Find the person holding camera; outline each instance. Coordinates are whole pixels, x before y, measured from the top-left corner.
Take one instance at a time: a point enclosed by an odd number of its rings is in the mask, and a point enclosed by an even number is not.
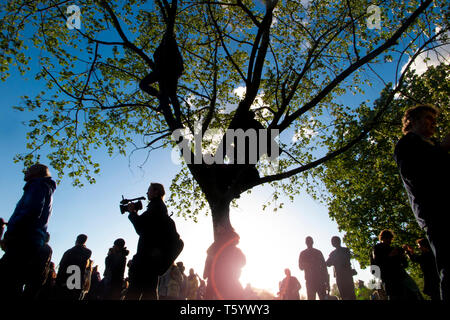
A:
[[[166,206],[163,200],[165,193],[163,185],[158,183],[151,183],[147,193],[149,203],[145,212],[140,215],[137,214],[138,210],[138,203],[129,202],[126,209],[129,213],[129,218],[139,236],[137,251],[132,260],[129,270],[129,286],[126,298],[128,300],[155,300],[158,298],[157,294],[158,276],[163,275],[172,264],[183,248],[183,243],[178,234],[174,222],[168,215]]]

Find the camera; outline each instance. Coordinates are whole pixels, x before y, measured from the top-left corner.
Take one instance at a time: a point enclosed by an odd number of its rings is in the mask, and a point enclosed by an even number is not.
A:
[[[119,204],[121,214],[124,214],[125,212],[129,212],[128,208],[128,204],[131,203],[133,203],[134,204],[136,209],[140,211],[143,207],[142,202],[139,200],[143,200],[147,199],[145,197],[141,197],[132,199],[124,199],[123,195],[122,197],[122,199],[120,202],[120,206]],[[132,202],[135,201],[137,202]]]

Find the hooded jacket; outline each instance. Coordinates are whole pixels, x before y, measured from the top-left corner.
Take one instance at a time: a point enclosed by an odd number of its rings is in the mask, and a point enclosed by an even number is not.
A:
[[[5,240],[12,241],[18,240],[31,243],[40,246],[44,245],[46,236],[48,221],[52,212],[52,196],[56,188],[56,183],[49,177],[37,178],[32,179],[26,183],[23,189],[24,191],[23,195],[17,204],[15,209],[8,223],[7,233],[5,233]]]

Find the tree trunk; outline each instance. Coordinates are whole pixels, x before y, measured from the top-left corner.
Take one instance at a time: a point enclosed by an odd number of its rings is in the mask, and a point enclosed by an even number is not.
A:
[[[229,213],[230,201],[219,200],[213,201],[212,199],[212,203],[210,203],[210,206],[212,214],[213,225],[214,237],[214,241],[219,241],[222,235],[230,233],[233,229],[232,225],[231,225]]]
[[[245,256],[237,246],[239,240],[239,236],[234,230],[230,222],[229,212],[230,200],[219,199],[208,199],[211,208],[214,233],[214,241],[208,249],[207,256],[205,264],[204,277],[207,281],[206,296],[207,299],[244,299],[244,291],[239,281],[240,272],[246,261]]]

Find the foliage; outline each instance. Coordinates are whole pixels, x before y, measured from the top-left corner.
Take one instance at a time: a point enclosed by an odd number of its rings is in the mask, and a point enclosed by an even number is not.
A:
[[[273,201],[277,202],[283,192],[291,201],[305,185],[314,196],[313,181],[321,172],[320,165],[349,149],[363,137],[368,123],[354,121],[352,108],[336,102],[337,97],[353,93],[362,93],[364,85],[370,85],[372,67],[390,60],[390,72],[395,75],[404,58],[435,47],[448,40],[436,36],[446,34],[446,0],[406,1],[380,0],[375,3],[382,9],[382,30],[367,29],[368,7],[373,1],[363,0],[283,0],[257,1],[249,0],[197,1],[129,0],[118,3],[106,1],[80,0],[82,29],[67,29],[67,1],[30,1],[11,0],[0,3],[0,64],[3,81],[14,66],[24,73],[30,68],[30,59],[35,59],[40,68],[34,78],[46,84],[46,89],[33,98],[24,95],[24,104],[16,108],[37,115],[29,123],[27,153],[18,155],[16,160],[28,165],[39,158],[44,152],[61,179],[66,174],[80,187],[83,177],[92,184],[101,167],[94,156],[96,150],[125,155],[136,150],[148,152],[175,145],[169,135],[181,126],[193,134],[195,121],[202,121],[202,132],[211,129],[226,130],[233,118],[238,119],[241,110],[255,109],[259,119],[268,129],[280,129],[283,152],[276,170],[265,174],[246,189],[262,184],[271,184],[274,188]],[[177,100],[171,105],[138,89],[137,83],[155,67],[151,56],[161,41],[172,8],[175,13],[175,33],[184,61],[184,72],[178,83]],[[207,167],[186,165],[173,180],[171,204],[177,208],[179,214],[195,217],[206,206],[205,197],[199,198],[199,191],[209,192],[215,188],[215,183],[207,180]],[[392,225],[406,209],[400,195],[395,194],[388,225]],[[349,243],[358,243],[358,227],[350,221],[341,224],[350,231],[347,237]],[[351,122],[351,132],[334,144],[332,138],[345,127],[346,122]],[[370,175],[369,168],[384,166],[386,160],[380,159],[361,174]],[[362,106],[356,113],[363,112],[368,121],[371,113]],[[408,224],[407,231],[412,237],[417,234],[413,226]],[[351,195],[359,188],[344,184]],[[261,173],[268,165],[262,162],[257,165]],[[246,93],[239,97],[235,92],[242,87]],[[367,210],[360,199],[352,197],[363,209]],[[332,217],[336,216],[337,208],[331,206]],[[375,221],[364,220],[369,226]]]
[[[393,244],[399,246],[403,244],[415,245],[415,240],[424,235],[415,220],[395,162],[393,158],[393,153],[395,145],[401,135],[401,119],[405,110],[418,103],[430,103],[439,108],[441,112],[438,121],[438,141],[450,128],[449,92],[450,90],[449,65],[443,64],[436,67],[431,67],[421,76],[411,72],[405,79],[402,94],[391,103],[388,110],[380,119],[377,125],[366,138],[348,152],[326,163],[322,181],[329,193],[323,197],[328,206],[330,217],[336,221],[340,231],[345,232],[344,242],[350,247],[363,268],[369,264],[369,252],[376,242],[379,232],[384,229],[392,229],[396,236]],[[364,121],[383,103],[392,89],[388,85],[372,108],[362,103],[354,118]],[[348,131],[358,130],[356,123],[338,127],[329,141],[331,148],[340,142],[340,138]],[[417,266],[410,264],[415,270],[411,270],[415,280],[419,282]]]
[[[371,296],[374,290],[372,289],[370,289],[364,286],[363,286],[355,289],[355,293],[357,301],[358,300],[371,300]]]

